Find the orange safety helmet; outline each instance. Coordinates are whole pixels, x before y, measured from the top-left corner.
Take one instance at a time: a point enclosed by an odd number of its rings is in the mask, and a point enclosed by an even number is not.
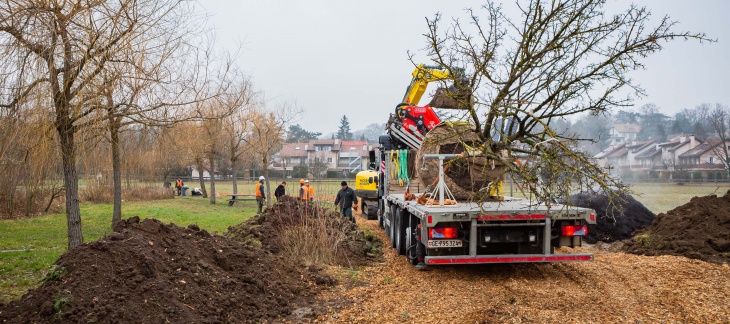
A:
[[[306,183],[305,182],[305,180],[304,179],[300,179],[299,183],[302,184]]]

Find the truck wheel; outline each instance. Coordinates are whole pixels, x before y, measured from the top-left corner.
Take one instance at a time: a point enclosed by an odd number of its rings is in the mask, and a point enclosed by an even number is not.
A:
[[[406,242],[406,228],[408,225],[408,218],[410,217],[409,213],[405,210],[400,210],[396,215],[395,237],[396,245],[396,249],[399,255],[405,255],[407,247]]]
[[[416,218],[412,217],[409,217],[409,224],[406,230],[406,255],[413,266],[418,264],[417,249],[417,244],[420,244],[420,242],[416,242],[416,238],[415,229],[418,226]]]
[[[368,211],[367,204],[363,201],[365,200],[361,200],[361,205],[360,205],[362,217],[366,219],[368,218]]]
[[[395,206],[393,206],[391,210],[391,212],[388,218],[389,222],[389,226],[388,235],[390,239],[391,247],[394,248],[396,247],[395,232],[396,234],[396,226],[395,221],[397,217],[396,217],[399,212],[399,208]]]

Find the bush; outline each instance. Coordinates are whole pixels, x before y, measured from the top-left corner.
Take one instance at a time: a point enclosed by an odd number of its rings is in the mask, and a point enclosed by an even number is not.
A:
[[[659,172],[654,170],[650,170],[652,171],[649,171],[649,178],[652,179],[659,179]]]
[[[294,166],[293,169],[292,174],[291,174],[293,178],[307,178],[308,171],[308,167],[305,165],[301,165],[297,166]]]
[[[692,179],[696,182],[701,182],[703,179],[703,175],[701,171],[694,171],[692,174]]]
[[[151,187],[141,187],[139,188],[130,188],[122,190],[122,199],[129,201],[146,201],[166,199],[172,199],[175,195],[173,188]],[[108,185],[92,183],[79,190],[79,197],[82,202],[99,203],[113,203],[113,187]]]

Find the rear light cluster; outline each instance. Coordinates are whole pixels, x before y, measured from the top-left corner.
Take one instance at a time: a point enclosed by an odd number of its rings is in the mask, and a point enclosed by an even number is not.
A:
[[[454,239],[458,237],[458,233],[457,228],[429,228],[428,235],[429,233],[429,239]]]
[[[584,236],[588,234],[588,229],[587,225],[565,225],[561,227],[561,232],[562,236]]]

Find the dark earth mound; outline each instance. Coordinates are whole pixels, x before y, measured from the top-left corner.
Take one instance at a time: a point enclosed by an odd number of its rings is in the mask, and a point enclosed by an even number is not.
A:
[[[595,210],[597,214],[596,225],[589,225],[588,235],[583,238],[588,243],[594,244],[600,241],[610,243],[615,241],[628,239],[632,237],[634,233],[639,231],[649,226],[656,217],[656,215],[650,211],[642,204],[628,194],[620,194],[612,205],[608,195],[604,194],[596,194],[581,193],[570,195],[568,204],[580,207],[590,208]]]
[[[140,221],[139,217],[133,217],[118,224],[114,232],[96,241],[84,244],[62,255],[55,263],[55,270],[50,272],[39,288],[29,291],[19,300],[0,306],[0,323],[55,322],[150,323],[190,323],[261,322],[285,318],[295,310],[310,303],[321,289],[335,283],[333,279],[323,274],[315,267],[303,267],[260,248],[251,247],[237,240],[210,234],[194,225],[184,228],[150,219]]]
[[[367,234],[358,228],[357,225],[333,210],[316,203],[304,202],[285,195],[282,200],[248,221],[229,228],[226,235],[234,239],[253,245],[260,245],[265,249],[274,254],[279,254],[286,245],[292,246],[292,237],[285,237],[281,234],[292,228],[303,228],[310,229],[320,235],[324,235],[330,244],[336,244],[337,255],[334,264],[349,267],[364,265],[369,263],[382,261],[382,242],[371,234]]]
[[[660,213],[645,233],[638,235],[632,240],[626,242],[624,249],[629,252],[648,255],[677,255],[717,263],[730,263],[730,190],[723,197],[712,195],[701,197],[694,197],[686,204],[664,213]]]

